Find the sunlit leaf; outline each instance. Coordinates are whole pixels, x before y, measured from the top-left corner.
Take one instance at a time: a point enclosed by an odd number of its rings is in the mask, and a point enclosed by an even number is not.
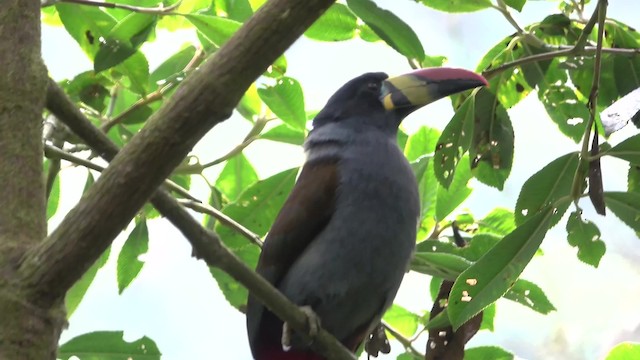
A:
[[[304,141],[305,137],[305,132],[291,127],[285,124],[281,124],[272,128],[260,135],[260,138],[263,139],[286,143],[296,145],[302,145]]]
[[[539,247],[549,227],[552,213],[552,209],[548,207],[530,218],[511,233],[505,237],[474,264],[462,273],[457,279],[451,291],[448,306],[448,316],[455,330],[480,311],[506,293],[527,265]]]
[[[227,160],[223,169],[217,179],[215,185],[230,201],[235,201],[243,191],[253,184],[258,181],[258,176],[250,161],[241,153]]]
[[[551,162],[532,176],[524,183],[517,201],[514,215],[516,224],[521,225],[528,219],[534,216],[541,210],[551,206],[558,207],[551,219],[551,224],[554,225],[558,222],[568,207],[568,203],[564,201],[562,207],[555,203],[562,198],[570,196],[574,177],[579,160],[578,153],[569,153]]]
[[[547,314],[556,309],[548,299],[546,295],[540,287],[529,281],[522,279],[518,279],[512,287],[505,293],[504,298],[514,301],[535,311],[542,314]]]
[[[488,8],[492,6],[491,0],[420,0],[421,3],[427,6],[441,11],[453,13],[466,12],[471,12],[480,10]]]
[[[124,331],[98,331],[84,334],[73,338],[60,346],[57,352],[57,358],[63,360],[68,360],[72,358],[76,358],[85,360],[102,359],[134,359],[159,360],[162,355],[155,342],[148,337],[144,336],[132,342],[124,341]]]
[[[284,122],[295,129],[304,130],[306,126],[306,117],[303,90],[298,81],[292,78],[284,77],[277,80],[275,85],[258,89],[258,94],[262,100],[269,108],[276,115]]]
[[[322,41],[339,41],[348,40],[354,38],[356,34],[357,24],[357,18],[349,9],[346,5],[337,3],[329,8],[312,26],[308,28],[304,35],[312,39]]]
[[[624,360],[635,359],[640,358],[640,343],[632,342],[624,342],[615,346],[608,354],[604,360]]]
[[[465,350],[464,357],[465,360],[512,360],[515,358],[514,355],[503,349],[499,347],[493,346],[482,346],[480,347],[476,347]]]
[[[394,303],[385,313],[383,317],[383,321],[401,334],[407,338],[409,338],[414,335],[418,328],[420,316]]]
[[[71,317],[83,299],[86,292],[96,276],[98,270],[102,268],[107,262],[110,252],[110,247],[102,253],[102,254],[82,276],[67,292],[64,299],[65,304],[67,319],[71,318]]]

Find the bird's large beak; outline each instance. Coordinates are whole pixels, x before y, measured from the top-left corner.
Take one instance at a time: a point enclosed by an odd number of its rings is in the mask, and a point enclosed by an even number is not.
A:
[[[465,90],[488,85],[487,80],[482,76],[468,70],[452,68],[430,68],[418,70],[407,74],[387,79],[383,83],[381,91],[380,99],[386,110],[392,110],[397,109],[404,113],[409,113],[418,108],[442,98]]]

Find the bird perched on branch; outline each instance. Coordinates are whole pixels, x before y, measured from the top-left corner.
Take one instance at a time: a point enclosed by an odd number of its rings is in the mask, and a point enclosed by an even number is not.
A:
[[[356,350],[379,322],[384,312],[392,303],[408,266],[415,243],[420,204],[416,180],[409,164],[395,141],[401,120],[415,110],[442,97],[488,84],[484,78],[467,70],[447,68],[429,68],[392,78],[383,73],[367,73],[348,82],[335,93],[313,121],[313,128],[304,144],[307,158],[296,184],[266,238],[256,270],[295,304],[310,310],[317,316],[320,325],[352,351]],[[247,309],[247,329],[252,352],[255,360],[323,360],[300,337],[290,333],[286,325],[256,299],[250,296]]]

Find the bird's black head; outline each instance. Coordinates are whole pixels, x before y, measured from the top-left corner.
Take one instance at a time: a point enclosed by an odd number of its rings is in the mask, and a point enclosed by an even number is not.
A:
[[[349,81],[338,90],[335,94],[331,96],[324,108],[317,114],[313,121],[314,129],[327,123],[343,121],[349,119],[368,117],[372,117],[377,114],[384,114],[386,111],[380,99],[381,90],[383,81],[388,78],[388,75],[382,72],[377,72],[373,73],[366,73]]]
[[[415,71],[411,73],[389,79],[387,74],[380,72],[364,74],[351,80],[341,87],[329,100],[323,109],[318,113],[313,122],[314,128],[333,122],[351,121],[356,125],[365,125],[388,129],[396,129],[401,121],[409,114],[419,108],[443,97],[480,86],[484,86],[488,83],[482,76],[466,70],[450,68],[430,68]]]

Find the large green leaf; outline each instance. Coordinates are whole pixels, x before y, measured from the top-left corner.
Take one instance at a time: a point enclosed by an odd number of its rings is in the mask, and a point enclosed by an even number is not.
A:
[[[570,197],[572,188],[573,180],[579,162],[578,153],[570,153],[556,159],[547,165],[532,176],[524,183],[518,198],[514,215],[516,224],[521,225],[530,218],[534,216],[540,211],[550,206],[556,207],[550,223],[554,225],[559,221],[568,207],[568,202],[562,202],[562,205],[556,203],[563,197]]]
[[[124,331],[98,331],[80,335],[70,340],[59,347],[57,354],[57,358],[63,360],[68,360],[74,358],[85,360],[122,360],[129,359],[152,360],[159,360],[161,357],[161,353],[155,342],[148,337],[144,336],[132,342],[124,341]]]
[[[170,81],[176,81],[177,78],[184,77],[183,69],[191,62],[196,52],[196,48],[192,45],[188,45],[172,55],[150,73],[149,80],[159,85],[163,84]]]
[[[468,185],[471,178],[471,174],[469,162],[469,158],[465,156],[460,160],[452,181],[448,189],[439,186],[437,192],[436,215],[436,221],[442,221],[450,214],[471,194],[472,190]]]
[[[102,253],[102,254],[82,276],[67,292],[65,296],[65,304],[67,319],[71,318],[71,317],[81,302],[86,292],[96,276],[98,270],[102,268],[107,262],[110,252],[110,247]]]
[[[458,255],[447,253],[442,253],[423,251],[419,251],[415,253],[410,265],[411,270],[424,274],[452,281],[464,271],[472,265],[472,262]]]
[[[640,193],[640,166],[638,166],[630,165],[629,168],[627,176],[627,191],[631,192]]]
[[[636,359],[640,358],[640,343],[634,342],[624,342],[615,346],[608,354],[605,360],[625,360]]]
[[[571,213],[569,217],[566,228],[568,237],[567,238],[568,242],[571,246],[578,247],[578,258],[584,262],[597,268],[600,261],[606,250],[606,246],[604,242],[601,238],[601,234],[597,226],[592,222],[587,220],[583,220],[579,211]]]
[[[510,7],[520,12],[523,8],[526,2],[526,0],[504,0],[505,5],[506,4]]]
[[[359,17],[381,38],[390,46],[401,54],[410,59],[414,59],[421,63],[425,55],[425,52],[419,39],[411,27],[400,18],[391,12],[387,10],[380,8],[371,0],[347,0],[347,4],[352,11]]]
[[[250,162],[241,152],[227,161],[223,169],[217,179],[215,185],[230,201],[235,201],[243,191],[258,180],[258,175]]]
[[[488,8],[492,6],[492,2],[489,0],[420,0],[421,3],[429,7],[442,11],[453,13],[467,12],[471,12],[480,10]]]
[[[119,78],[122,85],[141,96],[148,94],[149,84],[149,65],[147,59],[141,51],[136,51],[124,61],[112,69],[112,74]]]
[[[106,37],[100,39],[100,45],[94,60],[94,70],[97,72],[103,71],[121,63],[134,54],[140,46],[144,43],[155,28],[158,16],[136,12],[132,12],[113,27]]]
[[[396,304],[393,304],[385,313],[382,320],[392,328],[407,338],[411,338],[417,331],[420,320],[420,316],[407,310],[407,309]]]
[[[269,108],[276,115],[284,122],[295,129],[303,131],[306,127],[306,117],[303,90],[298,81],[292,78],[286,77],[282,77],[276,81],[275,85],[258,89],[258,94],[262,100]]]
[[[590,114],[586,105],[586,100],[574,89],[567,84],[561,83],[553,83],[542,88],[538,93],[539,98],[547,111],[547,113],[554,123],[556,123],[560,131],[577,143],[581,140],[584,133],[584,128],[588,122]]]
[[[447,189],[450,185],[454,178],[455,172],[462,157],[470,147],[473,134],[473,128],[475,112],[475,96],[470,96],[461,105],[443,131],[438,141],[435,151],[434,159],[435,163],[435,174],[440,183]]]
[[[352,39],[356,36],[357,24],[357,18],[349,9],[346,5],[337,3],[329,8],[312,26],[308,28],[304,35],[312,39],[322,41],[340,41]]]
[[[189,14],[185,16],[208,41],[210,43],[217,47],[221,47],[242,25],[240,22],[225,18],[201,14]],[[207,44],[203,44],[204,47]]]
[[[504,238],[473,265],[463,272],[457,279],[451,291],[448,304],[448,315],[452,325],[456,329],[503,295],[508,291],[534,255],[545,236],[548,229],[553,211],[552,207],[547,207],[529,219]]]
[[[640,165],[640,134],[636,134],[608,150],[603,153],[604,155],[608,155],[620,158],[629,162],[634,165]]]
[[[504,296],[504,298],[514,301],[531,309],[542,314],[547,314],[556,309],[539,286],[529,281],[522,279],[518,279],[515,283]]]
[[[115,19],[97,7],[91,6],[80,6],[76,4],[66,3],[57,3],[56,6],[60,19],[68,33],[76,40],[82,49],[92,61],[100,47],[100,39],[106,38],[116,23]]]
[[[136,220],[136,225],[129,235],[122,248],[118,257],[117,264],[117,281],[120,295],[128,285],[136,278],[145,263],[138,258],[148,251],[148,245],[149,237],[146,219],[141,218]]]
[[[471,165],[475,177],[480,181],[485,184],[502,190],[511,170],[514,152],[514,133],[509,115],[493,93],[484,88],[478,91],[475,96],[475,118],[472,143],[470,149]]]
[[[281,124],[272,128],[260,135],[260,138],[263,139],[286,143],[296,145],[303,145],[305,137],[305,132],[301,130],[295,129],[285,124]]]
[[[471,348],[465,350],[464,357],[465,360],[512,360],[515,358],[514,355],[503,349],[499,347],[493,346],[482,346],[480,347]]]
[[[438,139],[440,135],[440,131],[434,128],[422,126],[417,131],[407,138],[407,141],[404,147],[404,154],[411,163],[426,155],[430,155],[434,152]]]
[[[223,12],[229,18],[240,22],[244,22],[254,13],[248,0],[214,0],[215,5],[217,13]]]
[[[245,190],[235,202],[229,204],[223,208],[223,213],[240,223],[257,235],[262,236],[266,234],[285,201],[294,184],[298,169],[294,168],[257,182]],[[259,254],[259,248],[251,243],[236,231],[218,222],[215,226],[215,231],[220,237],[224,244],[251,268],[256,266]],[[227,274],[219,269],[211,268],[211,272],[223,293],[233,307],[242,308],[246,302],[247,290]]]
[[[635,231],[640,233],[640,193],[632,192],[604,192],[606,206],[621,220]]]
[[[485,233],[489,233],[501,236],[505,236],[516,228],[513,211],[503,208],[495,208],[481,220],[478,221],[479,228],[478,231],[479,234]]]

